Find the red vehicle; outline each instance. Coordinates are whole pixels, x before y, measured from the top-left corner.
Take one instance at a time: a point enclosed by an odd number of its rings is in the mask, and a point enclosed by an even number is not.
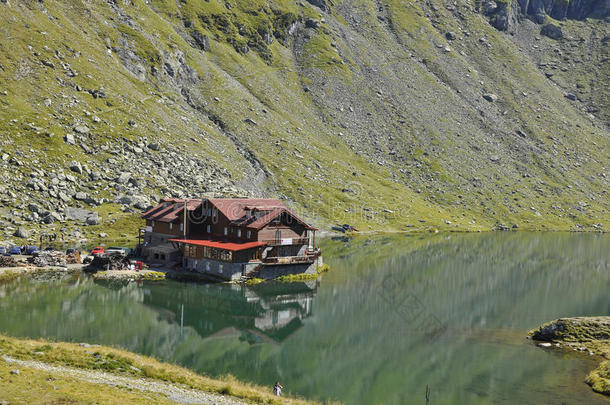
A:
[[[94,256],[98,256],[104,254],[105,250],[103,247],[95,247],[91,252],[90,254]]]

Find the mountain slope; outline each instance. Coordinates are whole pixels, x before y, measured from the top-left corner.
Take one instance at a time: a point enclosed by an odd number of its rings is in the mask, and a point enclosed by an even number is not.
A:
[[[521,228],[578,229],[608,224],[608,153],[607,104],[590,100],[598,108],[596,117],[584,111],[585,105],[565,97],[566,88],[549,78],[538,64],[562,39],[538,38],[543,47],[522,50],[522,41],[532,40],[525,28],[513,36],[495,29],[473,3],[446,7],[441,2],[387,1],[229,1],[162,0],[45,2],[1,2],[0,100],[2,119],[0,126],[4,229],[8,235],[20,226],[48,231],[50,222],[85,235],[101,232],[134,232],[136,213],[160,196],[260,195],[279,196],[319,224],[351,222],[364,229],[485,229],[516,224]],[[592,33],[602,22],[568,21]],[[609,73],[603,66],[589,75],[603,79]],[[65,207],[79,207],[100,215],[70,210]],[[596,97],[607,100],[606,87]]]

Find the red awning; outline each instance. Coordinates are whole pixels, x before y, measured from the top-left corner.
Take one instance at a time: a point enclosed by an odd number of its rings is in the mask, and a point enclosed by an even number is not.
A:
[[[182,243],[192,245],[209,247],[232,251],[239,251],[243,250],[262,246],[266,245],[266,242],[252,241],[254,242],[237,243],[217,241],[205,240],[176,239],[169,239],[170,242]]]

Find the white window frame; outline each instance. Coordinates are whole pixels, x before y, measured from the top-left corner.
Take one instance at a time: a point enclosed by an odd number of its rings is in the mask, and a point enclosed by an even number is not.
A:
[[[241,237],[242,233],[241,229],[237,229],[237,237]]]
[[[171,231],[173,227],[173,223],[170,222],[169,224],[169,228]]]
[[[224,235],[227,236],[228,234],[228,228],[226,227],[224,227]]]

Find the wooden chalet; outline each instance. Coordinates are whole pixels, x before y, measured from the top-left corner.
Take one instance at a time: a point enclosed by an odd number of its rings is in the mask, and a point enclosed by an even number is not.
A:
[[[262,271],[264,267],[275,265],[304,265],[308,268],[320,261],[320,252],[315,245],[315,228],[309,225],[277,199],[235,199],[211,198],[209,199],[162,199],[158,205],[145,212],[142,216],[146,221],[144,243],[148,261],[181,261],[183,269],[207,273],[225,279],[259,276],[263,273],[275,274],[284,272],[278,269]]]

